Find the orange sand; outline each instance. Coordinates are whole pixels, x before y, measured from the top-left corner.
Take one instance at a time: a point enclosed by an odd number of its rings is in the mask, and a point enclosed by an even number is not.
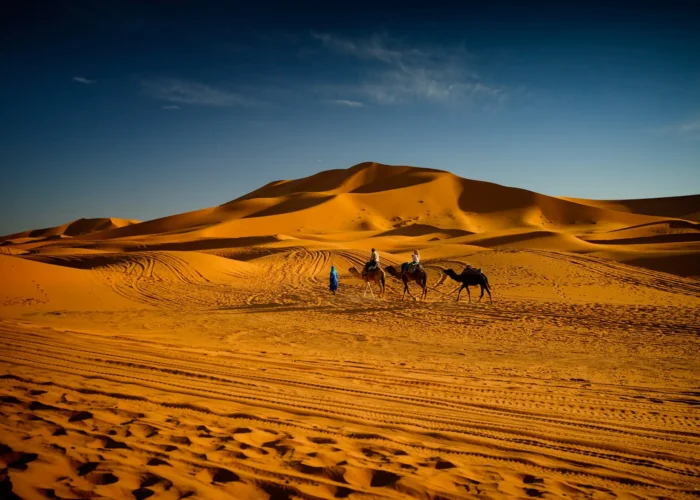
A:
[[[700,490],[700,218],[700,196],[644,200],[600,201],[559,198],[462,178],[441,171],[367,163],[294,181],[277,181],[225,205],[142,223],[115,219],[84,219],[57,227],[0,237],[0,497],[44,498],[308,498],[693,498]],[[374,245],[387,265],[408,261],[414,248],[420,249],[430,287],[426,302],[400,301],[402,285],[388,276],[385,300],[363,297],[363,284],[349,275],[349,267],[361,267]],[[478,288],[456,304],[453,281],[437,285],[443,268],[463,269],[465,262],[484,269],[492,286],[493,303],[477,303]],[[330,265],[340,270],[340,292],[334,296],[326,291]]]

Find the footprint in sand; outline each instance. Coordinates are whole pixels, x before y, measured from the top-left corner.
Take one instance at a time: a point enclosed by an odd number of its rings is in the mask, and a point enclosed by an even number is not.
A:
[[[212,474],[211,481],[214,483],[225,483],[236,482],[240,480],[239,476],[233,472],[227,469],[221,468],[211,470]]]
[[[402,477],[399,475],[389,471],[379,470],[374,470],[372,476],[370,484],[371,487],[386,487],[391,486],[397,482]]]
[[[184,436],[170,436],[170,441],[174,443],[188,446],[192,444],[191,440],[188,437]]]
[[[87,411],[79,411],[74,413],[71,417],[70,416],[68,422],[78,422],[93,418],[93,414]]]
[[[159,458],[151,458],[147,463],[148,466],[159,466],[163,465],[164,466],[171,466],[170,463],[166,461]]]
[[[1,443],[0,444],[0,462],[10,469],[25,470],[28,468],[28,464],[39,458],[36,453],[26,453],[14,450],[10,447]]]
[[[133,423],[128,426],[128,430],[133,435],[140,438],[150,438],[158,434],[158,429],[150,425],[142,423]]]
[[[78,476],[83,476],[87,474],[96,470],[99,465],[99,462],[87,462],[76,468]]]
[[[171,481],[163,477],[150,473],[146,473],[143,478],[140,484],[140,488],[149,488],[153,486],[158,485],[162,486],[165,490],[169,490],[173,485]]]
[[[321,437],[307,437],[308,441],[309,441],[316,444],[335,444],[338,442],[337,441],[331,438]]]
[[[100,448],[111,449],[131,449],[128,445],[122,442],[115,440],[108,436],[102,436],[97,438],[93,445]]]
[[[133,496],[138,500],[143,500],[150,497],[154,495],[156,493],[152,490],[147,488],[142,487],[132,491]]]
[[[113,484],[119,481],[119,478],[111,472],[102,472],[96,471],[88,473],[84,476],[88,481],[95,485],[101,486],[106,485]]]

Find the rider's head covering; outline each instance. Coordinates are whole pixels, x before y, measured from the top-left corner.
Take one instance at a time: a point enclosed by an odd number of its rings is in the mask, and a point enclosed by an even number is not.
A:
[[[371,248],[373,249],[370,251],[374,252],[375,250],[375,248]]]

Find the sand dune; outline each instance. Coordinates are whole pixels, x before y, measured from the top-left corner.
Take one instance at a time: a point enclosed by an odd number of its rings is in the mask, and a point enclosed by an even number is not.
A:
[[[277,181],[227,204],[151,221],[83,220],[54,228],[14,234],[0,240],[0,498],[396,499],[547,498],[695,498],[700,484],[700,344],[700,247],[698,223],[686,215],[700,212],[696,197],[652,201],[600,202],[555,198],[519,189],[463,179],[446,172],[368,163],[292,181]],[[380,250],[383,265],[405,262],[419,248],[430,285],[426,302],[401,301],[403,284],[388,276],[386,298],[373,300],[348,270],[362,267],[372,246]],[[477,302],[478,287],[457,304],[452,280],[441,282],[442,269],[462,270],[466,264],[483,268],[492,287],[493,302]],[[326,285],[331,264],[340,272],[340,293],[331,295]]]
[[[700,203],[700,195],[690,195],[684,196],[660,198],[621,200],[593,200],[570,198],[562,198],[573,202],[611,210],[665,217],[670,217],[692,221],[696,222],[700,222],[700,211],[697,210]]]
[[[26,238],[44,238],[68,236],[81,236],[93,233],[127,226],[138,223],[140,221],[114,218],[98,218],[88,219],[82,218],[59,226],[43,229],[34,230],[18,233],[4,237],[3,240],[8,240]]]
[[[191,231],[192,238],[261,236],[279,233],[293,234],[341,232],[370,230],[383,232],[411,224],[426,224],[478,233],[517,227],[571,230],[570,225],[580,231],[597,229],[603,225],[610,228],[619,228],[648,223],[661,222],[664,218],[614,211],[489,183],[463,179],[447,172],[407,167],[395,167],[366,163],[344,170],[331,171],[294,181],[278,181],[224,205],[119,228],[90,233],[85,237],[91,240],[182,235]]]
[[[628,243],[644,243],[683,242],[700,241],[700,223],[677,220],[646,224],[610,231],[606,233],[597,233],[588,237],[588,241],[599,243],[607,242]]]

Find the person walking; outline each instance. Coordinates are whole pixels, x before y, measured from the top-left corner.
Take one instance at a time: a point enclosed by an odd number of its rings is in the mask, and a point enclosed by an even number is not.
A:
[[[331,266],[330,275],[330,291],[335,295],[339,285],[338,275],[336,270],[334,266]]]

